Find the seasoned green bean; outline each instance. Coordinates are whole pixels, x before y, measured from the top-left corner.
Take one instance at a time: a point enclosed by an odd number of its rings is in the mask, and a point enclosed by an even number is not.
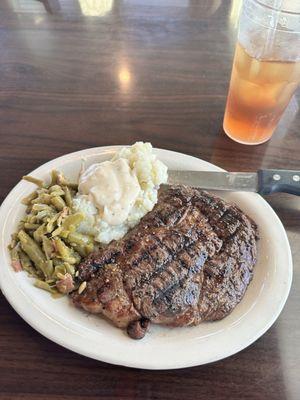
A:
[[[45,264],[46,259],[44,254],[41,248],[25,231],[21,230],[18,234],[18,237],[20,241],[22,250],[24,251],[33,262],[38,269],[40,269],[46,276],[45,268],[44,264]]]
[[[73,249],[72,250],[74,259],[75,257],[75,261],[74,265],[76,265],[80,263],[81,261],[81,257],[79,253]]]
[[[21,265],[22,263],[22,268],[31,275],[33,276],[37,276],[36,270],[34,268],[30,259],[27,255],[26,253],[25,253],[21,250],[19,250],[19,254]]]
[[[58,218],[59,216],[58,212],[57,214],[56,214],[47,221],[46,230],[47,233],[51,233],[54,229]]]
[[[51,278],[44,281],[49,284],[50,285],[51,285],[55,284],[56,280],[55,278]]]
[[[55,186],[53,185],[57,184],[58,175],[58,171],[56,170],[52,170],[51,173],[51,179],[50,186]]]
[[[61,225],[63,221],[68,215],[70,213],[70,209],[68,207],[64,207],[64,209],[58,214],[57,223],[58,226],[62,226]]]
[[[86,256],[93,251],[94,247],[92,238],[90,236],[81,234],[77,232],[72,232],[67,236],[66,241],[79,253],[81,257],[85,257]]]
[[[69,244],[71,245],[74,250],[76,250],[81,257],[84,257],[88,255],[88,252],[87,254],[85,246],[81,246],[81,245],[74,243]]]
[[[9,247],[13,266],[16,271],[25,270],[28,274],[37,278],[35,285],[51,293],[53,297],[60,297],[63,293],[67,293],[74,289],[74,284],[72,280],[75,276],[75,266],[80,263],[81,259],[90,253],[94,246],[94,240],[92,236],[80,234],[77,230],[85,217],[83,213],[73,211],[73,199],[78,189],[78,185],[68,181],[62,173],[54,170],[51,174],[51,182],[46,184],[42,180],[29,176],[24,176],[24,179],[37,185],[37,189],[22,200],[23,204],[27,206],[25,215],[19,223],[18,232],[13,234]]]
[[[54,215],[53,212],[52,212],[47,209],[40,211],[36,214],[36,219],[39,221],[41,221],[45,219],[50,218]]]
[[[24,224],[24,228],[27,230],[35,230],[39,228],[39,226],[40,225],[36,224],[25,222]]]
[[[66,270],[66,272],[72,275],[73,276],[74,276],[75,270],[74,266],[70,264],[67,262],[64,263]]]
[[[46,232],[46,225],[44,224],[42,224],[34,231],[33,236],[35,241],[41,243]]]
[[[72,214],[65,219],[62,225],[64,230],[71,232],[74,232],[76,229],[84,219],[84,214],[80,212],[76,212],[78,213]]]
[[[43,267],[44,269],[45,277],[51,277],[53,273],[54,269],[52,260],[48,260],[46,261],[45,262]]]
[[[40,193],[36,198],[31,201],[31,204],[42,203],[48,205],[50,205],[51,195],[47,193]]]
[[[43,187],[44,186],[44,182],[42,180],[35,178],[31,176],[23,176],[22,179],[27,181],[33,183],[39,187]]]
[[[66,204],[68,207],[72,207],[73,200],[72,199],[72,195],[70,189],[66,186],[64,186],[63,189],[65,193],[65,196],[64,194]]]
[[[31,202],[35,200],[38,196],[37,191],[35,191],[33,192],[26,197],[21,200],[21,203],[28,206],[29,204],[30,206]]]
[[[14,232],[11,236],[11,240],[9,245],[8,246],[9,251],[10,251],[15,247],[16,247],[18,240],[18,235],[15,233]]]
[[[18,251],[18,247],[16,246],[10,250],[12,264],[11,264],[13,268],[16,272],[18,272],[22,270],[22,264],[21,264]]]
[[[36,279],[34,283],[34,287],[35,286],[39,288],[47,291],[53,294],[57,293],[57,290],[53,288],[47,283],[46,282],[39,279]]]
[[[62,186],[68,186],[70,188],[77,190],[78,188],[78,184],[74,183],[70,183],[65,177],[63,174],[59,173],[58,174],[57,179],[57,183]]]
[[[76,259],[72,253],[71,249],[60,239],[59,238],[55,238],[54,240],[59,254],[61,258],[65,261],[71,263],[69,264],[74,264],[76,263]]]
[[[54,275],[57,277],[55,278],[59,278],[59,277],[58,273],[59,274],[65,275],[67,271],[66,268],[65,263],[60,263],[62,264],[57,265],[54,270]]]
[[[85,245],[92,242],[92,238],[87,235],[82,234],[77,232],[71,232],[68,236],[68,241],[70,244],[73,243],[81,245]]]
[[[50,194],[54,194],[56,196],[60,196],[64,195],[64,192],[60,185],[54,185],[49,188],[49,192]]]
[[[47,259],[48,260],[52,258],[52,257],[55,253],[54,247],[52,241],[47,236],[43,235],[42,238],[42,247]]]
[[[94,252],[94,243],[89,243],[85,245],[85,247],[86,255],[90,254],[93,250]]]
[[[51,204],[55,206],[55,207],[58,211],[62,211],[63,209],[66,205],[65,201],[58,195],[51,198]]]
[[[60,235],[63,229],[62,226],[61,226],[57,228],[53,231],[51,236],[53,237],[58,236]]]
[[[46,204],[45,204],[36,203],[32,205],[32,210],[33,212],[48,211],[50,213],[55,212],[55,209]]]
[[[26,220],[26,222],[35,224],[36,223],[38,222],[38,218],[37,220],[36,215],[30,214],[28,214]]]

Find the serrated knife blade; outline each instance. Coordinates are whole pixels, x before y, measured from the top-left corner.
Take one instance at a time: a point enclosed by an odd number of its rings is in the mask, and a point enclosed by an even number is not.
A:
[[[235,172],[201,171],[173,170],[168,171],[169,177],[168,184],[183,184],[198,188],[212,190],[238,191],[255,192],[262,194],[270,194],[274,192],[283,192],[300,195],[300,170],[260,170],[256,172]]]
[[[185,184],[189,186],[197,187],[205,189],[216,190],[241,191],[246,191],[257,192],[258,186],[258,178],[257,173],[237,172],[223,172],[201,171],[181,171],[169,170],[169,184]]]

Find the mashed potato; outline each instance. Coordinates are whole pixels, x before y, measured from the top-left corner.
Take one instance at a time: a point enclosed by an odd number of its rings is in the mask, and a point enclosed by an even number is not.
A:
[[[137,225],[141,218],[153,208],[157,201],[157,192],[160,184],[166,183],[168,178],[166,166],[156,158],[152,151],[152,147],[150,143],[137,142],[130,147],[125,147],[116,153],[111,161],[121,160],[126,160],[129,166],[131,174],[137,178],[140,188],[134,203],[129,211],[126,219],[123,223],[116,225],[109,224],[103,217],[103,210],[98,208],[90,195],[79,193],[74,200],[74,207],[76,211],[80,211],[84,213],[86,217],[84,221],[79,228],[82,233],[93,235],[96,241],[105,244],[123,237],[129,229]]]

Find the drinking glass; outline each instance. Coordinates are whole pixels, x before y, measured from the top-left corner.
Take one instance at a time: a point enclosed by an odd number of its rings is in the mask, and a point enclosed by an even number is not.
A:
[[[266,142],[272,135],[283,113],[300,82],[300,0],[244,0],[239,25],[238,39],[235,51],[229,90],[224,118],[223,127],[227,135],[232,139],[240,143],[254,145]]]

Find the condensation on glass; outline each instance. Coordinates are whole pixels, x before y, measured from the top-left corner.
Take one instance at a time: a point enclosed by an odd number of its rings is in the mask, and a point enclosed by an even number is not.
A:
[[[259,144],[268,140],[272,135],[283,113],[300,82],[300,1],[288,0],[244,0],[239,26],[238,41],[236,47],[223,125],[226,134],[235,141],[245,144]]]

